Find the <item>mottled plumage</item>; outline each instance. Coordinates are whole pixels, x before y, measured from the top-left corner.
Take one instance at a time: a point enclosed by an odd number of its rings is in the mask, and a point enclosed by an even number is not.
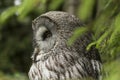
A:
[[[92,36],[91,38],[92,33],[91,32],[87,32],[84,34],[78,39],[76,41],[72,46],[68,46],[67,43],[68,40],[72,35],[75,29],[79,27],[83,27],[84,25],[80,22],[78,18],[65,12],[54,11],[50,11],[50,12],[44,14],[36,18],[33,22],[32,26],[34,35],[33,36],[33,41],[34,51],[32,57],[33,63],[31,67],[29,72],[29,76],[30,80],[69,80],[73,79],[72,80],[78,79],[76,80],[82,80],[86,78],[98,79],[100,75],[101,67],[101,62],[99,54],[97,50],[93,46],[90,51],[86,51],[86,49],[87,45],[91,42]]]

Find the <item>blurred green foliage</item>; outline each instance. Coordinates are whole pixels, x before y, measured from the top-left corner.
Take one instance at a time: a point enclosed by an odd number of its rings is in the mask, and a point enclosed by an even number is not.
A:
[[[69,2],[71,0],[21,0],[0,0],[0,80],[27,80],[26,74],[22,73],[27,73],[29,69],[31,63],[30,58],[32,51],[32,33],[31,24],[32,20],[41,14],[47,12],[51,10],[64,10],[63,8],[65,1]],[[79,0],[80,4],[78,8],[77,7],[77,12],[75,12],[77,15],[81,20],[82,21],[86,23],[85,28],[82,27],[78,29],[76,29],[72,37],[70,38],[68,42],[70,45],[81,35],[85,32],[89,30],[93,31],[94,35],[93,33],[92,39],[93,37],[93,42],[89,44],[87,48],[85,49],[89,50],[92,46],[96,46],[96,47],[99,51],[101,54],[101,58],[102,56],[104,70],[106,73],[104,76],[103,80],[119,80],[120,78],[119,76],[120,72],[119,68],[120,66],[120,62],[119,64],[120,58],[120,10],[120,0]],[[15,4],[16,1],[20,3],[19,4]]]
[[[87,28],[85,27],[80,26],[82,27],[78,28],[77,28],[72,36],[68,41],[68,45],[70,45],[70,46],[74,43],[77,38],[78,38],[87,31]]]
[[[95,0],[81,0],[81,4],[82,3],[79,7],[77,13],[79,18],[84,21],[92,16],[92,12],[94,4],[95,4]]]
[[[107,76],[102,80],[119,80],[120,78],[119,73],[120,75],[120,69],[119,71],[120,65],[120,61],[119,63],[120,59],[117,60],[113,61],[112,61],[108,63],[106,63],[104,64],[104,68],[107,73]]]
[[[28,80],[28,79],[25,74],[16,73],[12,76],[8,74],[6,76],[4,73],[0,72],[0,80]]]
[[[90,46],[95,46],[96,44],[96,47],[99,51],[101,53],[101,57],[103,62],[104,67],[104,71],[107,73],[105,74],[104,75],[105,78],[102,79],[107,80],[119,80],[120,78],[119,76],[120,72],[119,68],[120,66],[120,62],[119,64],[120,58],[120,6],[119,8],[120,4],[120,1],[118,0],[101,0],[97,1],[97,2],[93,0],[94,1],[89,3],[85,2],[88,0],[84,0],[85,3],[90,5],[91,5],[91,7],[87,7],[85,6],[87,5],[82,5],[79,10],[87,10],[83,12],[83,14],[78,14],[82,16],[81,20],[86,21],[89,17],[89,12],[90,14],[92,13],[88,11],[91,10],[91,8],[92,7],[95,5],[90,3],[94,3],[98,5],[96,7],[97,11],[96,9],[96,14],[93,15],[97,15],[89,22],[87,26],[92,30],[94,34],[93,35],[93,42],[88,45],[87,50],[88,50],[92,47]],[[83,15],[84,13],[86,15]],[[81,12],[83,11],[78,11]],[[92,10],[93,9],[94,9],[93,7]],[[108,76],[105,76],[106,75]]]

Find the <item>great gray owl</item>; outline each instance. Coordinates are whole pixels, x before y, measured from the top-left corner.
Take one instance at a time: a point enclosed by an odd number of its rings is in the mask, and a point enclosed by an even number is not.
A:
[[[75,29],[76,29],[81,26],[85,26],[80,22],[80,20],[73,15],[71,15],[65,12],[54,11],[50,11],[50,12],[44,14],[38,17],[34,20],[32,24],[33,32],[33,39],[34,51],[32,57],[33,63],[31,67],[29,72],[29,76],[30,80],[73,80],[77,79],[78,80],[82,80],[86,78],[92,78],[93,80],[97,80],[100,75],[101,67],[101,60],[98,51],[93,46],[90,51],[85,50],[87,46],[91,41],[92,36],[91,32],[87,32],[78,39],[75,42],[72,46],[68,46],[67,43],[68,40],[72,35]]]

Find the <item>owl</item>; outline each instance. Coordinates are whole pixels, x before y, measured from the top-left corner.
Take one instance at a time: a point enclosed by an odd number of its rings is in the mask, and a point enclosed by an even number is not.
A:
[[[74,43],[73,45],[69,46],[67,43],[70,37],[73,35],[74,31],[80,27],[84,27],[84,24],[77,18],[73,15],[71,15],[65,12],[55,11],[51,11],[44,14],[43,14],[35,19],[32,24],[33,32],[33,43],[34,49],[32,57],[31,57],[33,62],[28,74],[30,80],[87,80],[85,79],[92,80],[98,80],[101,74],[101,59],[97,49],[94,47],[93,47],[88,51],[85,49],[92,40],[92,32],[88,31],[77,39]]]

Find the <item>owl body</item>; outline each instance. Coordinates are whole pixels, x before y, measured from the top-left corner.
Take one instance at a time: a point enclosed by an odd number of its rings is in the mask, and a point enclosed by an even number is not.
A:
[[[34,20],[32,25],[33,31],[33,35],[34,33],[33,39],[34,51],[32,57],[33,63],[31,67],[29,72],[29,76],[30,80],[73,80],[77,79],[78,80],[82,80],[86,78],[91,78],[92,80],[96,80],[99,78],[101,69],[101,60],[98,51],[93,46],[90,51],[86,51],[87,44],[88,45],[91,41],[91,32],[87,32],[82,36],[76,40],[76,41],[72,46],[68,46],[67,43],[68,40],[72,35],[75,29],[76,29],[81,26],[85,26],[79,21],[79,19],[74,16],[69,14],[65,12],[53,11],[51,11],[47,13],[42,15]]]

